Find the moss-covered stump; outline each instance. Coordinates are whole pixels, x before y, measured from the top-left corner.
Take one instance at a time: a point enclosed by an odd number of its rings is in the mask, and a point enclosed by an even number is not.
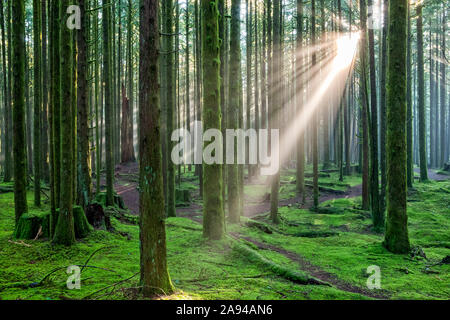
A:
[[[190,205],[191,201],[191,194],[189,190],[187,189],[178,189],[177,187],[176,192],[176,207],[186,207]]]
[[[50,212],[30,212],[22,215],[17,224],[14,234],[14,238],[19,239],[35,239],[40,232],[39,237],[49,237],[49,230]]]
[[[78,238],[85,238],[93,229],[93,228],[89,223],[84,212],[83,208],[79,206],[74,206],[73,209],[73,217],[74,225],[75,237]],[[56,210],[58,217],[59,215],[59,209]]]
[[[121,209],[126,209],[123,199],[118,195],[116,194],[114,194],[114,205]],[[103,207],[106,207],[106,193],[104,192],[100,192],[102,193],[97,194],[96,198],[96,202],[100,203]]]
[[[111,231],[113,230],[110,217],[112,216],[118,218],[115,213],[123,210],[113,207],[108,207],[104,209],[100,203],[95,202],[90,204],[87,208],[86,212],[86,216],[90,224],[96,229]]]
[[[93,229],[93,228],[89,223],[87,219],[84,211],[82,207],[78,206],[74,206],[73,209],[74,224],[75,234],[76,238],[83,238],[87,236]]]
[[[106,218],[113,217],[123,222],[131,224],[138,224],[139,222],[139,216],[131,215],[128,211],[114,207],[108,207],[104,209],[105,215]],[[108,224],[106,224],[107,229],[108,228]]]

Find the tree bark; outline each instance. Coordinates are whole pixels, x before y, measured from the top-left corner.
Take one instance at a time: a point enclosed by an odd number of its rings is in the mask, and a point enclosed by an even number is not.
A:
[[[158,71],[159,73],[159,38],[158,15],[158,0],[140,0],[140,40],[139,85],[139,117],[140,139],[139,147],[140,169],[140,244],[140,279],[144,296],[149,297],[156,294],[170,295],[174,289],[171,282],[167,267],[164,198],[163,192],[160,123],[160,110],[159,97],[160,93]]]
[[[407,73],[406,62],[407,40],[407,12],[408,0],[391,0],[389,10],[388,65],[387,102],[387,212],[387,220],[385,238],[383,244],[390,251],[394,253],[408,253],[410,248],[407,225],[407,192],[406,165],[407,157],[406,134],[406,121],[407,117],[406,106],[406,81]]]

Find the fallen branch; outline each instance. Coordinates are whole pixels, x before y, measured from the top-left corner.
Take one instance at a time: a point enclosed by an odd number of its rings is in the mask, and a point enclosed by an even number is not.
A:
[[[20,245],[28,247],[32,247],[32,245],[24,243],[23,241],[15,242],[17,241],[8,240],[8,242],[13,244]]]

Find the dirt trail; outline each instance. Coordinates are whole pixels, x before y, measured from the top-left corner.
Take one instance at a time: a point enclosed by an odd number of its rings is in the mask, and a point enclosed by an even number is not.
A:
[[[115,190],[123,199],[125,204],[130,210],[132,214],[137,215],[139,214],[139,194],[137,189],[138,181],[138,168],[137,163],[131,163],[127,164],[116,166],[115,175]],[[244,205],[244,215],[247,217],[252,217],[270,211],[270,200],[261,199],[261,202],[257,203],[248,201]],[[361,195],[362,190],[362,186],[360,185],[348,189],[345,194],[338,194],[330,192],[321,192],[320,195],[319,202],[323,202],[334,199],[347,198],[355,197]],[[302,196],[297,196],[293,198],[281,200],[278,202],[280,207],[297,204],[301,205],[301,208],[311,208],[313,202],[311,189],[307,187],[307,193],[305,197],[305,203],[302,203]],[[202,207],[195,203],[193,203],[188,207],[177,208],[177,212],[183,216],[193,218],[201,212]],[[104,179],[101,180],[102,188],[104,185]]]
[[[270,250],[281,254],[294,262],[299,263],[299,269],[318,279],[331,284],[336,288],[343,291],[360,294],[369,297],[379,299],[389,299],[387,292],[380,291],[376,292],[363,288],[355,286],[338,278],[336,275],[325,271],[310,262],[300,255],[275,246],[260,242],[248,237],[244,237],[236,233],[231,233],[231,236],[236,239],[243,239],[252,243],[262,250]]]
[[[433,170],[432,169],[428,169],[428,177],[430,180],[441,181],[450,179],[450,176],[437,173]],[[419,168],[415,168],[414,171],[418,173],[420,173],[420,169]]]

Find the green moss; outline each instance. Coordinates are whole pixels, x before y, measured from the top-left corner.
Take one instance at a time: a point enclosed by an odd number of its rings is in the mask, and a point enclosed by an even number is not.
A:
[[[409,233],[412,244],[421,246],[428,259],[391,254],[381,246],[382,236],[371,232],[371,217],[359,209],[361,198],[341,199],[327,202],[321,205],[343,209],[342,214],[320,214],[301,209],[284,207],[279,210],[281,223],[275,227],[281,232],[267,234],[256,228],[248,228],[244,224],[227,226],[228,233],[239,233],[263,243],[286,250],[303,258],[324,271],[334,274],[342,281],[364,289],[368,277],[367,266],[378,265],[381,269],[381,285],[386,295],[393,299],[449,299],[450,265],[434,265],[450,253],[449,225],[450,201],[447,194],[439,190],[450,188],[450,181],[415,185],[416,191],[409,196],[408,208],[409,220]],[[0,194],[0,299],[79,299],[107,286],[129,277],[139,271],[139,228],[136,224],[123,223],[112,216],[111,223],[117,232],[112,233],[101,230],[94,231],[71,247],[53,246],[46,240],[17,240],[10,242],[14,228],[13,193]],[[203,238],[201,225],[189,219],[179,217],[166,219],[168,268],[177,293],[167,298],[203,299],[368,299],[365,295],[348,292],[334,287],[296,284],[278,273],[281,269],[272,269],[272,264],[293,272],[308,275],[298,264],[281,253],[270,250],[262,250],[249,242],[242,242],[267,263],[261,263],[251,259],[248,254],[233,249],[234,242],[228,239],[217,241],[208,241]],[[52,269],[76,264],[83,265],[93,252],[104,247],[87,264],[93,267],[84,269],[81,276],[81,290],[68,290],[66,286],[67,275],[64,268],[54,273],[39,287],[31,288],[30,284],[41,281]],[[131,287],[138,287],[138,277],[119,285],[117,290],[99,299],[127,299],[139,297]],[[291,235],[307,232],[334,232],[339,233],[328,237],[296,237]],[[44,213],[49,210],[45,202],[42,209],[35,208],[29,195],[30,212]],[[268,216],[260,215],[257,220],[272,227]],[[427,267],[437,274],[426,273]]]
[[[49,232],[50,224],[49,226],[50,216],[50,212],[30,212],[22,215],[19,220],[16,227],[14,234],[14,238],[19,239],[33,239],[41,232],[43,237],[49,237]]]

